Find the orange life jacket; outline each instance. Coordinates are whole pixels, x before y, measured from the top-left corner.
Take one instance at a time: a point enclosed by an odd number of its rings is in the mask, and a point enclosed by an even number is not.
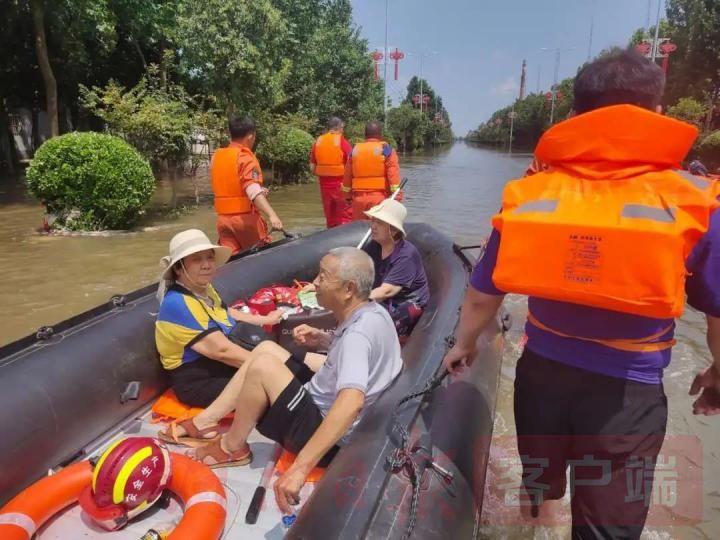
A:
[[[698,135],[695,127],[633,106],[624,105],[603,108],[578,116],[553,127],[541,139],[536,150],[537,158],[551,166],[550,170],[509,182],[504,189],[502,211],[493,218],[493,226],[502,234],[493,281],[499,290],[655,318],[677,318],[683,311],[685,299],[686,258],[708,227],[711,213],[720,206],[714,195],[715,186],[707,180],[676,169]]]
[[[260,166],[252,150],[246,147],[237,145],[230,145],[215,152],[212,159],[211,176],[215,209],[218,214],[231,214],[248,213],[253,210],[252,201],[248,198],[243,186],[243,182],[239,175],[239,167],[243,162],[253,165],[258,174],[258,178],[253,180],[262,185],[263,179]]]
[[[387,189],[387,184],[385,170],[385,158],[383,154],[383,147],[385,143],[381,141],[364,141],[356,144],[353,149],[352,156],[352,191],[383,191]]]
[[[316,160],[315,173],[318,176],[335,177],[342,177],[344,173],[344,155],[342,149],[342,134],[335,132],[329,132],[318,137],[315,143],[314,152],[315,162]]]

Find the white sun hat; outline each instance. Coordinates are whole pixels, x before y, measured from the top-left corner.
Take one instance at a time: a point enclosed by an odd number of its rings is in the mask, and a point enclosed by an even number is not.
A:
[[[403,204],[393,199],[387,199],[365,212],[366,216],[376,219],[390,225],[401,232],[403,236],[407,236],[403,227],[407,214],[407,209]]]
[[[169,247],[169,254],[161,258],[159,265],[161,269],[160,282],[158,292],[158,297],[162,298],[166,287],[169,282],[173,280],[172,269],[173,265],[185,257],[195,253],[211,249],[215,251],[215,260],[217,267],[226,263],[232,254],[232,250],[227,247],[214,244],[210,241],[206,234],[200,230],[196,229],[188,229],[177,234],[170,240]]]

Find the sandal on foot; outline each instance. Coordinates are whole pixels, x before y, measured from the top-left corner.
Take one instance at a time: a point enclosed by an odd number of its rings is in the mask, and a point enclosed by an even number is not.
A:
[[[166,431],[162,431],[158,432],[158,438],[163,441],[169,443],[183,445],[192,447],[205,444],[212,441],[219,440],[220,436],[218,424],[201,429],[198,429],[193,422],[192,417],[179,422],[175,421],[171,422]],[[177,427],[181,427],[185,431],[185,435],[178,435]],[[214,436],[208,438],[208,433],[216,432]]]
[[[240,450],[228,453],[222,449],[220,437],[206,445],[198,448],[193,452],[188,454],[191,458],[204,464],[212,469],[217,468],[247,465],[251,462],[253,455],[247,442]]]

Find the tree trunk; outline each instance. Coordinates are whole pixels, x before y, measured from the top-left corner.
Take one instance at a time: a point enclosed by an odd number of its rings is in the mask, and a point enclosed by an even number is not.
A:
[[[707,108],[708,110],[705,119],[704,126],[704,130],[706,133],[710,131],[713,117],[714,113],[714,107],[718,92],[718,86],[713,83],[712,89],[708,95]]]
[[[45,30],[44,19],[44,7],[43,0],[30,0],[30,5],[35,31],[35,48],[41,73],[44,81],[46,98],[46,104],[50,125],[51,137],[59,135],[58,101],[57,92],[57,83],[49,60]]]
[[[139,44],[137,40],[134,36],[130,36],[132,42],[141,61],[143,68],[143,70],[147,70],[147,64],[146,59]]]

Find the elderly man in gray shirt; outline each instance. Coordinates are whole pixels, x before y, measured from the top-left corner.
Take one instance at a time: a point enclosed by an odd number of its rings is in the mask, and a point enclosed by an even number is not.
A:
[[[250,361],[245,363],[214,403],[192,420],[198,433],[214,437],[210,443],[195,450],[193,457],[212,467],[245,465],[253,458],[246,440],[253,427],[297,455],[295,462],[277,481],[274,487],[277,501],[282,510],[289,513],[310,471],[317,465],[326,467],[359,421],[364,410],[391,384],[402,368],[399,343],[393,322],[385,309],[369,299],[374,279],[374,267],[371,258],[361,250],[343,247],[331,250],[321,261],[318,275],[314,282],[319,303],[333,312],[340,326],[331,334],[303,324],[295,329],[294,336],[298,343],[316,350],[327,350],[327,356],[309,352],[304,359],[298,359],[275,343],[265,342],[256,348]],[[217,438],[217,422],[232,410],[236,412],[230,431]]]

